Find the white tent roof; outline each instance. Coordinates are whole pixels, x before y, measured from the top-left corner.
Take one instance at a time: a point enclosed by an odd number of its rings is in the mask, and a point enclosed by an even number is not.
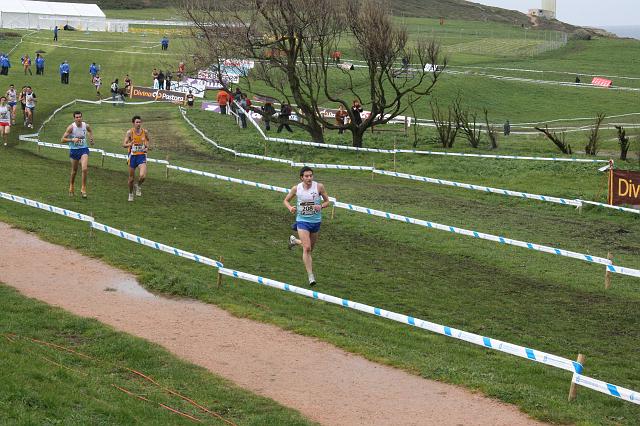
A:
[[[98,17],[102,18],[107,17],[96,4],[68,3],[37,1],[22,0],[2,0],[0,3],[0,13],[25,13],[47,15],[72,16],[93,17]]]

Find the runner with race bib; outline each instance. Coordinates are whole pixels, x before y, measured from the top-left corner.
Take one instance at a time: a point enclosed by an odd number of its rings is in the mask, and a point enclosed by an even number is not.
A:
[[[136,196],[142,196],[141,186],[145,180],[147,171],[146,156],[149,146],[150,139],[147,130],[141,127],[142,123],[141,117],[136,115],[131,119],[134,127],[127,131],[124,139],[123,146],[129,150],[129,157],[128,161],[129,169],[129,176],[128,183],[129,191],[128,202],[134,201],[134,188]],[[135,182],[135,170],[139,168],[139,175],[137,185]]]
[[[89,147],[87,143],[87,136],[88,134],[90,144],[93,145],[94,141],[92,129],[87,123],[83,121],[83,114],[79,111],[73,112],[74,122],[68,126],[61,140],[62,143],[67,143],[70,149],[71,171],[69,190],[69,195],[74,196],[75,178],[77,173],[78,165],[81,164],[82,179],[81,194],[83,198],[87,198],[87,187],[88,167]]]
[[[330,205],[329,197],[325,189],[324,185],[313,180],[313,170],[309,167],[303,167],[300,171],[300,178],[302,182],[291,188],[283,203],[291,213],[296,214],[296,222],[295,226],[298,232],[299,239],[292,234],[289,239],[289,248],[291,249],[299,245],[303,246],[303,261],[308,275],[309,285],[314,286],[316,281],[312,265],[312,253],[318,238],[320,228],[322,219],[322,209]],[[296,196],[296,206],[292,206],[290,202]]]

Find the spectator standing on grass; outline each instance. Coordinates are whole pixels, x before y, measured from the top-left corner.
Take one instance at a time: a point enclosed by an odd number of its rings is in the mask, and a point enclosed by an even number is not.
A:
[[[165,50],[164,51],[168,50],[169,42],[169,40],[167,36],[166,35],[162,38],[161,43],[161,50]]]
[[[339,134],[343,134],[344,132],[344,128],[345,120],[348,116],[348,113],[342,104],[341,104],[335,116],[336,124],[341,127],[339,129]]]
[[[194,96],[191,90],[190,89],[186,97],[187,104],[189,107],[193,107],[194,105]]]
[[[91,76],[91,77],[92,82],[94,78],[98,73],[98,68],[94,61],[90,66],[89,68],[89,72]]]
[[[119,93],[119,79],[117,78],[111,83],[110,90],[112,101],[115,103],[112,105],[116,106],[115,105],[116,98]]]
[[[154,82],[157,80],[158,76],[158,72],[156,68],[155,67],[152,71],[152,78]]]
[[[182,61],[181,61],[178,66],[178,71],[177,75],[178,81],[181,81],[183,76],[185,72],[185,63]]]
[[[64,81],[64,84],[69,84],[70,68],[70,66],[67,61],[64,61],[62,65],[61,64],[62,72],[61,70]]]
[[[351,110],[353,117],[353,122],[359,127],[362,123],[361,113],[363,112],[362,106],[358,100],[353,100]]]
[[[53,36],[53,41],[58,41],[58,33],[59,29],[57,25],[56,25],[53,30],[54,38]]]
[[[504,125],[503,128],[503,132],[505,137],[506,136],[510,135],[511,131],[511,126],[509,120],[507,120]]]
[[[172,71],[168,70],[165,76],[165,89],[167,90],[171,90],[171,84],[173,77]]]
[[[63,68],[64,62],[62,62],[59,67],[59,75],[60,73],[61,84],[65,84],[65,80],[63,71],[64,67]]]
[[[224,115],[228,114],[227,113],[227,107],[229,100],[229,95],[227,91],[223,88],[224,89],[220,89],[217,95],[217,101],[220,107],[220,113]]]
[[[35,59],[36,69],[36,74],[39,75],[44,75],[44,69],[45,61],[42,55],[38,53],[37,52],[36,61]]]
[[[265,103],[261,108],[261,110],[263,114],[263,120],[265,124],[265,127],[266,131],[270,131],[270,121],[276,113],[276,111],[271,102],[265,102]]]
[[[8,55],[4,54],[0,56],[0,75],[8,75],[9,69],[11,67],[10,60]]]
[[[24,70],[24,75],[26,75],[28,71],[29,75],[32,75],[31,67],[32,63],[30,56],[27,54],[21,58],[21,62],[23,66]]]
[[[281,111],[280,109],[279,117],[280,123],[277,130],[277,134],[281,132],[283,128],[286,128],[290,133],[292,130],[288,123],[290,116],[292,112],[291,106],[287,103],[283,102],[281,106]]]
[[[242,128],[246,128],[247,126],[246,116],[247,112],[247,102],[246,95],[242,94],[239,103],[240,107],[237,112],[240,118]]]
[[[165,74],[164,74],[161,69],[158,73],[157,77],[158,83],[158,87],[160,90],[164,90],[165,88]]]

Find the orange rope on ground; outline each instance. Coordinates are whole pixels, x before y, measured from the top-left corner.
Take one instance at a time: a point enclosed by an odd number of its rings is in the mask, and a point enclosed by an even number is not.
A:
[[[23,337],[26,339],[34,343],[47,346],[64,351],[95,361],[99,363],[108,364],[124,369],[141,377],[163,390],[171,394],[180,398],[196,407],[202,411],[222,421],[231,426],[238,426],[233,422],[228,420],[221,415],[208,409],[195,401],[169,388],[163,386],[150,377],[138,371],[129,368],[125,366],[120,366],[112,362],[101,360],[71,349],[55,344],[28,337]],[[19,338],[22,336],[13,333],[9,334],[5,334],[4,337],[13,342],[15,342],[14,338]],[[54,361],[47,359],[47,360],[65,368],[75,371],[77,371],[60,364],[58,364]],[[157,403],[167,409],[173,410],[169,407],[159,403]],[[111,384],[124,392],[125,391],[114,384]],[[134,394],[130,394],[142,399],[144,398]],[[194,418],[194,420],[199,421],[198,419]],[[86,373],[80,373],[86,375]]]
[[[59,367],[72,371],[85,376],[87,376],[90,374],[72,368],[64,365],[53,360],[43,355],[39,355],[41,358]]]
[[[223,421],[228,424],[233,426],[237,426],[236,424],[226,419],[219,414],[211,411],[194,401],[184,396],[177,392],[170,389],[164,387],[151,378],[135,370],[130,369],[126,368],[131,372],[137,375],[142,377],[147,380],[164,390],[190,403],[205,412]]]
[[[201,420],[187,414],[178,410],[172,408],[164,404],[155,402],[160,406],[174,413],[190,419],[191,420],[202,424]],[[129,395],[137,398],[141,400],[153,403],[154,402],[142,396],[136,394],[112,383],[112,386],[125,393]]]

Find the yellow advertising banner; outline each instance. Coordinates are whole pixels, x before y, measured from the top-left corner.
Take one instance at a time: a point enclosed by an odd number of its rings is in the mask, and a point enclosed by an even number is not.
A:
[[[616,170],[610,169],[609,176],[609,204],[614,205],[631,205],[635,206],[640,205],[640,172],[636,171]]]
[[[155,89],[153,88],[136,86],[132,86],[129,93],[131,98],[162,101],[185,104],[187,94],[182,92]]]

